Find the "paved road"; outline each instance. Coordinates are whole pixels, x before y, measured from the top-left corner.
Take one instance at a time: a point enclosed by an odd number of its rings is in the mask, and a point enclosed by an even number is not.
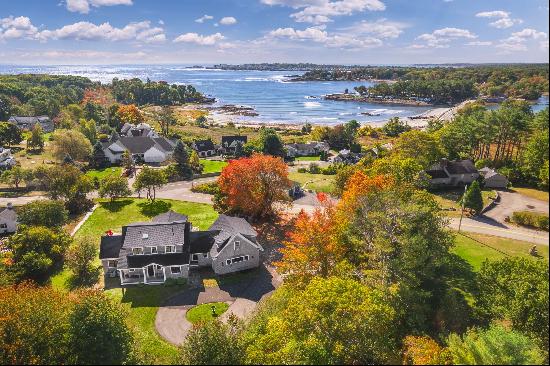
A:
[[[519,211],[523,211],[540,212],[548,214],[549,212],[549,206],[547,202],[528,197],[512,191],[498,191],[501,200],[490,210],[485,213],[485,216],[493,220],[504,224],[506,217],[511,217],[514,212]]]

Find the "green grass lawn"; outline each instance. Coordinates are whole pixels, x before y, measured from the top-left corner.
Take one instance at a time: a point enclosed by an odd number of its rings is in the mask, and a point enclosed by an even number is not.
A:
[[[122,168],[120,167],[109,167],[111,168],[107,168],[99,170],[90,170],[86,172],[86,176],[87,176],[93,179],[97,177],[100,181],[108,176],[113,175],[120,176],[122,173]]]
[[[138,347],[149,357],[152,364],[177,364],[177,360],[179,352],[178,348],[163,340],[156,331],[155,326],[155,319],[158,308],[164,301],[172,295],[183,290],[185,286],[146,286],[142,287],[131,287],[124,289],[116,288],[105,291],[122,304],[122,306],[128,310],[127,322],[135,338]]]
[[[447,215],[453,217],[460,217],[460,211],[461,207],[458,202],[461,198],[463,194],[463,190],[454,190],[450,191],[441,191],[432,193],[436,200],[439,204],[443,210],[447,211]],[[484,207],[490,203],[492,198],[496,198],[496,193],[491,190],[483,190],[482,193],[483,203]]]
[[[333,189],[333,184],[335,177],[334,175],[327,175],[306,173],[290,172],[289,175],[289,179],[297,182],[301,184],[304,189],[310,189],[317,192],[321,192],[330,193]]]
[[[537,199],[542,201],[549,202],[549,193],[548,191],[544,191],[531,188],[513,188],[513,190],[521,194],[531,198]]]
[[[228,165],[228,163],[224,161],[218,161],[203,159],[201,159],[200,162],[203,166],[204,168],[203,173],[205,174],[214,173],[218,173],[222,171],[224,167]]]
[[[482,263],[486,260],[498,260],[510,256],[518,256],[532,258],[528,253],[530,248],[535,244],[516,240],[497,237],[473,233],[456,234],[455,246],[452,251],[465,260],[472,266],[475,271],[480,270]],[[546,260],[548,260],[549,254],[549,250],[548,246],[541,245],[537,245],[539,255]]]
[[[320,161],[320,156],[303,156],[299,157],[296,157],[295,160],[298,161]]]
[[[186,318],[190,322],[194,324],[199,322],[203,322],[211,320],[215,318],[212,313],[212,306],[214,306],[217,317],[221,315],[226,312],[229,307],[228,303],[221,302],[216,303],[210,303],[199,305],[190,309],[186,314]]]

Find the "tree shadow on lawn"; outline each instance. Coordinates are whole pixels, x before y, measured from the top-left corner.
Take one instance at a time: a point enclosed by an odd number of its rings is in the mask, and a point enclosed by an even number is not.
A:
[[[475,297],[478,293],[477,283],[476,279],[477,275],[470,263],[456,254],[450,253],[448,257],[447,265],[445,266],[445,270],[442,276],[447,284],[451,287],[455,287],[468,294]]]
[[[145,216],[150,218],[169,211],[172,207],[172,203],[158,200],[153,202],[143,202],[138,204],[141,213]]]
[[[175,285],[171,286],[165,285],[152,286],[144,285],[134,285],[132,286],[128,286],[122,287],[122,298],[121,303],[128,303],[132,308],[151,307],[159,307],[170,297],[186,289],[187,285]]]
[[[101,207],[110,212],[119,212],[127,206],[132,204],[134,201],[130,199],[126,199],[122,200],[116,200],[112,202],[111,201],[105,202],[101,202],[100,205]]]

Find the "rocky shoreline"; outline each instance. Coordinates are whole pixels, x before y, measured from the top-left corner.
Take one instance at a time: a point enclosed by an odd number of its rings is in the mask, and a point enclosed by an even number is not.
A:
[[[323,97],[327,100],[342,101],[346,101],[361,102],[377,104],[397,105],[406,106],[432,106],[434,105],[423,101],[410,100],[404,99],[397,99],[395,98],[391,99],[377,98],[367,97],[361,96],[357,94],[330,94]]]
[[[251,107],[247,106],[231,105],[224,105],[217,107],[211,107],[207,108],[208,110],[227,115],[247,117],[258,117],[259,113],[255,111],[255,109]]]

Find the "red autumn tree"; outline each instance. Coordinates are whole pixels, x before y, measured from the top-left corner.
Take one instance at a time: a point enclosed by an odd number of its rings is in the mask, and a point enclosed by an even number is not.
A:
[[[288,168],[281,158],[259,154],[255,154],[248,158],[230,161],[229,165],[223,170],[218,180],[220,193],[216,200],[217,208],[225,212],[241,214],[256,219],[260,219],[276,215],[278,205],[286,203],[290,200],[288,192],[292,182],[288,179]]]
[[[140,111],[136,106],[132,104],[133,105],[123,105],[119,107],[116,113],[115,117],[118,122],[122,125],[126,123],[134,124],[138,124],[144,121],[144,117]]]

